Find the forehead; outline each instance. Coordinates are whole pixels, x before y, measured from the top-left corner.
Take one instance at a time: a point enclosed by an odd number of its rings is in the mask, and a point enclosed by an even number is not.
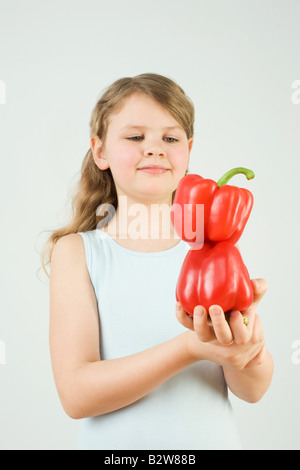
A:
[[[182,129],[182,128],[176,119],[171,115],[167,109],[150,97],[141,93],[137,93],[126,98],[121,109],[118,110],[110,116],[110,125],[116,128],[133,127],[139,126],[142,127],[151,127],[156,126]]]

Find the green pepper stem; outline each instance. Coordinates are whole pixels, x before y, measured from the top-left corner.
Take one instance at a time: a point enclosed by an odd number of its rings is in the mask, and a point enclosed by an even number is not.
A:
[[[238,167],[230,170],[221,177],[217,184],[220,187],[228,183],[228,182],[231,178],[237,174],[244,174],[248,180],[255,178],[253,177],[255,176],[253,171],[252,170],[241,167]]]

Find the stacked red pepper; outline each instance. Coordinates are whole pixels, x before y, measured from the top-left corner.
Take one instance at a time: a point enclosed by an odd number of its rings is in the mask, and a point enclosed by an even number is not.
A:
[[[248,180],[254,178],[254,173],[250,170],[243,168],[235,168],[225,174],[217,183],[212,180],[203,178],[195,174],[186,175],[179,183],[176,193],[171,213],[172,222],[178,235],[190,245],[190,249],[183,263],[176,287],[176,297],[186,312],[193,316],[195,305],[202,305],[208,310],[211,305],[220,305],[225,313],[234,310],[243,311],[251,305],[253,300],[253,292],[249,275],[238,248],[235,244],[241,236],[250,215],[253,204],[253,196],[249,190],[227,185],[227,183],[235,174],[244,173]],[[196,217],[198,204],[204,206],[204,213],[200,228]],[[187,223],[192,223],[195,230],[192,238],[187,237],[184,229]],[[203,239],[199,245],[199,232],[203,234]]]

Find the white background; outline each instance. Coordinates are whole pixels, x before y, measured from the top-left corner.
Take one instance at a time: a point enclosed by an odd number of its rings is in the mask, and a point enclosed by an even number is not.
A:
[[[234,166],[247,166],[255,172],[256,178],[249,182],[239,175],[230,183],[246,187],[253,192],[255,200],[253,211],[239,245],[251,277],[265,277],[269,283],[269,289],[258,311],[263,321],[268,346],[275,360],[275,373],[272,386],[261,402],[252,406],[231,397],[244,447],[250,449],[299,449],[300,389],[300,353],[292,361],[293,342],[300,339],[299,278],[300,251],[299,247],[300,95],[291,85],[300,78],[300,0],[114,0],[0,0],[0,78],[6,85],[6,104],[0,105],[1,292],[0,317],[0,339],[6,347],[6,365],[0,365],[0,449],[75,449],[78,423],[67,417],[61,408],[52,377],[48,344],[48,280],[39,270],[39,251],[48,234],[40,232],[57,228],[64,224],[69,213],[71,191],[79,176],[80,166],[89,145],[89,121],[92,109],[103,89],[119,78],[149,72],[163,74],[176,80],[193,100],[196,110],[195,142],[189,170],[215,180]]]

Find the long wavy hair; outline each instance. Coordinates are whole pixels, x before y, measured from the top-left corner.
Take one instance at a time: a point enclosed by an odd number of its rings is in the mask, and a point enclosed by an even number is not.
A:
[[[109,117],[120,110],[125,105],[125,100],[135,93],[143,93],[156,101],[166,109],[179,123],[185,131],[188,139],[194,136],[194,106],[181,87],[171,79],[157,74],[148,73],[132,77],[121,78],[108,87],[99,98],[92,112],[90,123],[90,137],[98,136],[104,144],[109,122]],[[41,264],[48,277],[50,276],[44,266],[50,263],[53,249],[56,242],[62,237],[69,234],[94,230],[105,215],[97,215],[97,208],[103,204],[111,204],[117,210],[118,202],[117,193],[112,174],[109,168],[101,171],[95,164],[91,147],[86,154],[82,163],[80,179],[75,185],[72,202],[72,216],[68,224],[61,228],[52,231],[50,236],[40,252]]]

